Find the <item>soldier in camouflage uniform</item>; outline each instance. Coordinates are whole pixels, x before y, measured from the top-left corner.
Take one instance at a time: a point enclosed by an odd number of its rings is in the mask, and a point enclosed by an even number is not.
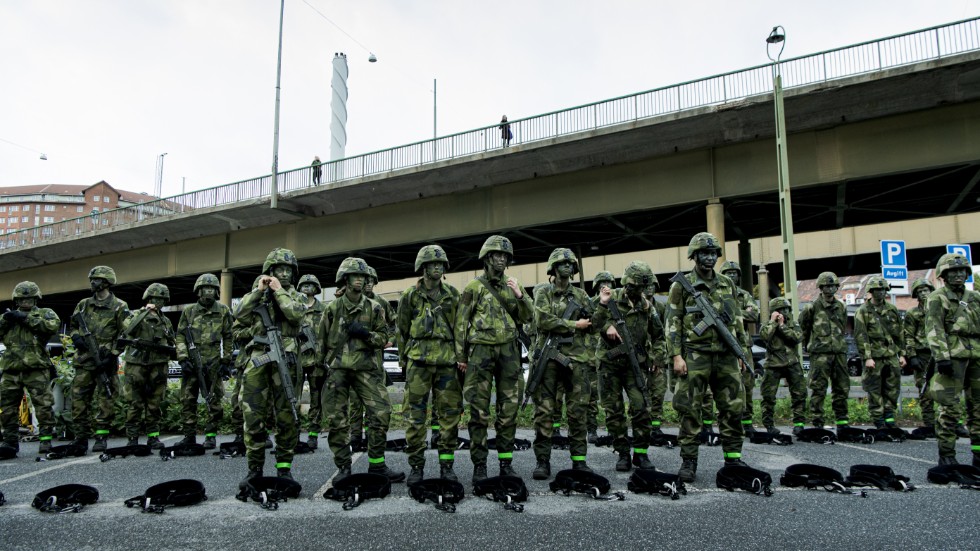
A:
[[[315,297],[323,291],[316,275],[308,274],[301,277],[297,286],[300,293],[306,297],[306,311],[299,335],[299,360],[302,371],[294,381],[296,397],[301,395],[304,377],[309,382],[309,403],[308,420],[309,428],[307,444],[312,449],[317,449],[319,433],[322,418],[321,413],[322,389],[326,379],[326,369],[316,360],[317,352],[316,331],[326,306]]]
[[[269,357],[271,347],[258,339],[268,335],[258,308],[266,309],[274,323],[279,327],[285,354],[290,365],[295,367],[297,350],[296,337],[306,312],[305,297],[292,286],[299,272],[298,261],[290,249],[276,248],[268,254],[262,269],[263,277],[259,278],[257,287],[245,295],[233,313],[234,318],[248,328],[252,337],[242,353],[248,357],[244,372],[240,373],[241,381],[240,397],[244,419],[245,441],[248,472],[239,489],[245,489],[251,480],[262,476],[265,459],[265,443],[268,438],[270,408],[274,411],[277,428],[276,449],[276,469],[279,477],[292,479],[291,468],[295,448],[298,442],[299,427],[292,415],[284,386],[291,385],[292,381],[283,381],[276,362]]]
[[[404,473],[391,470],[385,463],[385,451],[391,408],[378,352],[384,347],[389,338],[382,306],[364,295],[364,289],[370,274],[367,263],[360,258],[348,257],[341,263],[336,276],[339,297],[328,305],[317,331],[318,361],[328,369],[328,378],[324,388],[322,399],[328,440],[338,471],[335,482],[351,475],[351,456],[348,406],[351,394],[355,394],[364,405],[367,415],[369,472],[387,476],[391,482],[402,482],[405,478]]]
[[[967,289],[964,284],[970,272],[970,263],[962,254],[948,253],[940,258],[936,272],[946,285],[929,295],[926,306],[926,335],[933,359],[936,363],[936,373],[930,382],[934,399],[939,405],[937,436],[940,465],[956,464],[955,448],[957,416],[961,393],[965,394],[974,467],[980,467],[980,292]]]
[[[820,295],[816,300],[805,306],[800,315],[799,323],[803,331],[803,344],[810,356],[809,384],[810,394],[810,413],[813,426],[822,428],[824,423],[824,401],[827,391],[828,381],[831,389],[832,406],[836,419],[836,427],[845,427],[849,425],[848,400],[850,381],[847,367],[845,331],[847,320],[846,306],[834,296],[840,285],[838,277],[833,272],[822,272],[817,279],[817,285],[820,290]]]
[[[895,427],[894,413],[897,409],[900,387],[901,368],[905,367],[906,363],[901,315],[896,307],[885,300],[890,287],[889,283],[881,276],[873,276],[866,287],[871,294],[871,299],[860,306],[855,315],[855,324],[854,335],[860,356],[864,361],[863,386],[869,397],[869,412],[877,428]]]
[[[181,397],[182,409],[182,421],[184,436],[182,443],[195,444],[198,415],[198,395],[204,396],[211,392],[210,402],[206,403],[208,414],[205,429],[204,449],[215,449],[218,427],[223,417],[222,399],[224,395],[224,386],[220,380],[230,376],[233,361],[232,356],[233,339],[232,334],[233,319],[229,308],[218,301],[220,282],[214,274],[206,273],[197,278],[193,290],[198,296],[198,301],[182,311],[178,324],[176,339],[177,358],[182,368]],[[188,353],[189,344],[186,333],[189,329],[203,364],[201,368],[207,381],[198,380],[198,372]]]
[[[670,383],[670,376],[667,368],[665,335],[662,330],[659,336],[652,337],[647,351],[651,361],[651,369],[647,374],[647,385],[649,401],[650,427],[651,436],[660,436],[664,434],[661,429],[663,418],[663,407],[667,390]],[[661,327],[665,318],[666,303],[655,301],[655,295],[660,283],[655,274],[651,273],[652,283],[643,292],[644,296],[655,308]]]
[[[666,324],[668,357],[672,359],[674,374],[678,376],[678,392],[674,397],[674,406],[681,417],[679,440],[682,465],[678,473],[682,481],[693,482],[696,477],[698,450],[697,435],[702,422],[696,407],[702,403],[704,390],[711,388],[719,413],[720,438],[726,464],[744,465],[741,456],[743,437],[741,418],[745,406],[741,370],[746,369],[713,327],[698,335],[694,328],[702,321],[702,316],[693,297],[684,290],[680,283],[674,282],[669,291]],[[720,314],[724,313],[728,319],[727,328],[740,344],[746,342],[741,312],[736,297],[735,284],[726,276],[713,270],[721,251],[718,240],[711,233],[703,232],[693,236],[688,248],[688,257],[695,262],[694,270],[684,275],[694,288],[702,292]],[[749,358],[750,351],[743,350]]]
[[[918,304],[906,312],[903,324],[905,343],[905,349],[908,355],[908,362],[913,370],[915,384],[920,394],[919,404],[924,428],[935,433],[936,408],[932,395],[928,390],[929,378],[934,371],[934,366],[926,335],[925,327],[926,305],[928,296],[936,289],[926,278],[919,278],[912,283],[911,293],[917,300]]]
[[[42,297],[39,287],[31,281],[23,281],[16,285],[12,294],[15,309],[9,310],[0,316],[0,340],[7,349],[0,358],[0,424],[3,430],[4,439],[0,447],[19,450],[18,433],[18,418],[19,406],[25,391],[29,394],[39,425],[39,455],[50,452],[55,420],[50,382],[53,377],[54,367],[46,349],[49,338],[57,332],[60,326],[60,319],[52,309],[38,307],[37,303]]]
[[[75,357],[72,364],[74,375],[72,386],[72,412],[73,428],[76,439],[71,443],[87,449],[94,414],[95,434],[96,441],[92,451],[105,451],[112,421],[114,401],[118,388],[118,353],[116,342],[129,311],[127,304],[118,298],[108,289],[116,283],[116,275],[113,269],[107,266],[96,266],[90,270],[88,277],[93,296],[82,300],[75,306],[70,325],[70,336],[75,348]],[[82,318],[98,345],[98,351],[89,350],[77,317]],[[100,381],[100,374],[105,374],[112,390],[112,396],[108,395],[104,386]],[[97,362],[97,354],[102,363]]]
[[[455,355],[454,336],[455,317],[459,302],[459,290],[442,280],[450,265],[444,249],[437,245],[426,245],[419,250],[415,263],[415,271],[423,273],[417,283],[404,291],[401,296],[396,318],[396,334],[401,365],[406,365],[405,401],[407,405],[409,426],[406,430],[407,452],[412,470],[407,481],[410,486],[424,479],[426,423],[430,392],[432,396],[432,424],[438,428],[440,477],[452,481],[459,481],[453,469],[462,405],[461,377]]]
[[[518,410],[518,380],[522,373],[520,349],[517,330],[521,324],[530,322],[534,311],[532,302],[516,279],[505,277],[505,269],[513,262],[514,252],[510,239],[495,234],[488,238],[480,249],[479,258],[484,264],[484,274],[473,280],[466,286],[462,294],[456,320],[455,334],[456,358],[465,374],[464,397],[470,405],[471,418],[468,426],[471,439],[471,459],[474,464],[473,482],[487,479],[487,431],[490,416],[491,386],[496,384],[496,443],[501,475],[516,475],[512,465]]]
[[[778,435],[779,431],[774,425],[774,412],[777,392],[780,379],[785,379],[790,393],[794,436],[803,430],[805,422],[806,391],[803,372],[797,348],[803,337],[802,327],[792,318],[792,307],[788,300],[782,297],[777,297],[769,300],[770,320],[761,326],[760,335],[767,348],[765,371],[761,384],[763,423],[769,433]]]
[[[534,420],[536,436],[534,446],[537,465],[533,472],[533,479],[544,480],[551,476],[550,460],[555,417],[560,414],[557,390],[562,387],[568,416],[569,446],[573,469],[592,472],[586,462],[587,446],[587,408],[589,393],[589,355],[587,351],[588,335],[593,332],[593,312],[587,294],[572,284],[571,277],[579,272],[578,260],[568,248],[556,248],[549,257],[546,271],[551,281],[534,293],[534,323],[546,357],[538,360],[535,370],[544,369],[533,397],[535,404]]]
[[[633,261],[626,268],[622,280],[623,288],[614,291],[605,286],[600,291],[600,299],[596,317],[596,325],[601,336],[596,355],[600,362],[599,371],[607,429],[614,438],[613,450],[620,455],[615,470],[626,473],[634,465],[641,469],[653,469],[654,465],[648,458],[651,423],[645,376],[654,364],[650,352],[655,349],[654,341],[663,344],[663,326],[654,305],[642,295],[653,282],[653,274],[647,262]],[[625,323],[641,373],[637,374],[629,356],[627,337],[623,335],[610,308],[610,302],[615,304]],[[627,435],[626,406],[622,397],[624,391],[629,400],[629,411],[633,429],[632,463]]]
[[[598,373],[599,361],[596,355],[596,350],[600,337],[598,329],[588,334],[588,350],[590,370],[589,374],[590,384],[590,392],[587,417],[588,443],[595,444],[598,440],[598,416],[600,404],[599,371]],[[616,288],[615,276],[611,272],[601,271],[594,276],[593,284],[594,296],[589,299],[593,311],[597,310],[600,298],[600,291],[602,287]]]
[[[125,383],[129,399],[126,409],[125,429],[129,445],[137,445],[141,425],[145,427],[148,437],[147,444],[153,449],[161,449],[165,446],[159,439],[162,415],[162,405],[166,389],[168,361],[176,356],[175,339],[172,323],[162,312],[162,308],[170,301],[169,289],[161,283],[151,283],[142,296],[147,305],[131,313],[124,322],[119,339],[125,346]]]
[[[742,272],[738,263],[733,261],[727,261],[722,264],[720,271],[734,282],[736,286],[736,299],[741,309],[747,336],[751,334],[750,328],[756,327],[760,320],[759,307],[752,294],[741,287]],[[751,371],[746,370],[742,372],[743,385],[745,392],[744,400],[745,404],[742,420],[743,430],[746,435],[753,434],[755,430],[752,424],[753,412],[753,391],[755,387],[755,377]]]

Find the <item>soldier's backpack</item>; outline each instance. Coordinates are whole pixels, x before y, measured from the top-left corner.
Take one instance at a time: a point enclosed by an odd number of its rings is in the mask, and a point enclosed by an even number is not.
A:
[[[896,427],[890,427],[886,428],[876,429],[874,432],[875,440],[882,442],[903,442],[908,439],[909,433],[903,429]]]
[[[677,446],[678,442],[678,437],[677,435],[660,432],[658,433],[652,433],[650,439],[650,445],[657,447],[664,447],[671,449]]]
[[[144,494],[127,499],[124,503],[129,509],[139,505],[141,513],[153,513],[162,514],[167,507],[172,507],[193,505],[207,500],[206,489],[201,481],[190,479],[178,479],[154,485],[148,488]]]
[[[43,491],[36,494],[32,502],[32,506],[42,512],[64,513],[69,512],[77,513],[83,509],[85,505],[95,504],[100,496],[97,489],[91,486],[78,484],[67,484],[54,487]]]
[[[456,512],[456,504],[464,498],[464,486],[458,482],[437,478],[432,478],[423,480],[416,484],[409,486],[409,492],[411,497],[420,503],[430,500],[435,504],[436,509],[450,513]]]
[[[86,452],[86,448],[82,446],[73,444],[66,444],[62,445],[52,446],[49,452],[35,459],[37,462],[49,460],[61,459],[69,457],[80,457],[84,456]]]
[[[835,433],[827,429],[819,428],[805,428],[797,436],[797,440],[801,442],[828,444],[834,444],[837,440]]]
[[[875,433],[876,432],[849,426],[842,426],[837,428],[837,437],[839,441],[844,442],[868,444],[871,444],[875,442]]]
[[[681,495],[686,495],[686,487],[676,474],[667,473],[651,469],[636,469],[630,477],[627,484],[627,488],[630,492],[657,494],[669,497],[673,500],[678,500]]]
[[[561,492],[567,496],[574,492],[583,493],[597,500],[611,500],[616,499],[621,501],[625,499],[625,495],[621,492],[616,492],[610,496],[606,495],[610,490],[611,486],[608,479],[596,473],[566,469],[558,472],[549,486],[552,492]]]
[[[218,456],[222,459],[241,457],[245,457],[246,449],[243,442],[236,442],[224,442],[219,445],[219,450],[213,453],[213,455]]]
[[[772,496],[773,492],[771,488],[772,478],[767,472],[744,465],[725,465],[716,473],[716,487],[730,491],[739,489],[768,497]]]
[[[934,467],[928,470],[927,479],[934,484],[947,484],[952,483],[959,484],[961,488],[966,489],[980,490],[980,468],[964,464],[958,464],[954,465],[943,465]]]
[[[143,457],[151,455],[152,451],[149,445],[143,445],[121,446],[118,447],[108,448],[99,456],[100,462],[106,462],[118,457],[126,458],[131,455],[137,457]]]
[[[863,490],[859,492],[850,490],[848,485],[843,476],[840,472],[832,468],[811,464],[796,464],[788,466],[780,479],[780,485],[788,487],[803,487],[809,490],[820,488],[830,492],[867,497],[867,492]]]
[[[296,499],[302,491],[302,486],[294,480],[287,478],[262,476],[251,479],[245,487],[235,497],[242,502],[246,502],[250,499],[259,503],[263,509],[272,510],[277,510],[280,502],[286,502],[291,498]]]
[[[391,488],[391,482],[387,476],[375,473],[356,473],[349,476],[335,483],[333,487],[324,492],[324,498],[344,502],[342,509],[350,510],[357,507],[366,500],[374,498],[381,499],[389,495]]]
[[[200,444],[185,444],[179,443],[173,446],[160,449],[159,454],[163,461],[166,461],[180,457],[200,456],[205,454],[205,448]]]
[[[912,430],[909,435],[908,438],[912,440],[925,440],[931,438],[933,439],[937,437],[934,428],[930,426],[922,426]]]
[[[787,434],[773,434],[766,431],[755,431],[754,433],[750,433],[749,438],[750,442],[754,444],[771,444],[783,446],[784,445],[792,445],[793,443],[792,436]]]
[[[503,475],[503,476],[491,477],[475,483],[473,487],[473,495],[482,496],[489,500],[503,503],[505,509],[517,512],[523,512],[524,508],[521,504],[527,500],[529,495],[526,485],[520,477]]]
[[[915,486],[910,483],[909,477],[897,474],[888,466],[858,464],[850,467],[850,473],[845,481],[848,486],[869,487],[873,486],[881,490],[895,490],[903,492],[910,492],[915,490]]]

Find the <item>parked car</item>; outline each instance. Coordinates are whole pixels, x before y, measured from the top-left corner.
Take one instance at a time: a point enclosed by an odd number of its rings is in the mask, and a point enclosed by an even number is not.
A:
[[[405,375],[399,364],[398,349],[394,347],[384,349],[383,354],[383,366],[385,371],[392,382],[405,382]]]

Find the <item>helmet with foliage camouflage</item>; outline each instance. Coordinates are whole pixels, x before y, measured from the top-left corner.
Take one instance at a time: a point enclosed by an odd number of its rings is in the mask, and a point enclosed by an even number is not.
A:
[[[168,301],[170,300],[170,293],[168,288],[166,285],[159,283],[151,283],[146,289],[143,295],[143,299],[146,300],[152,297],[162,298]]]
[[[964,255],[957,253],[948,253],[941,256],[937,264],[936,270],[938,277],[944,277],[945,273],[950,269],[959,268],[965,268],[969,271],[971,268],[970,263]]]
[[[116,275],[113,269],[108,266],[100,265],[91,269],[88,275],[88,279],[101,278],[106,280],[110,285],[114,285],[116,282]]]
[[[713,249],[721,253],[720,241],[712,234],[707,232],[701,232],[694,235],[689,244],[688,251],[688,258],[693,259],[696,252],[702,250],[709,249]]]
[[[840,281],[836,274],[829,272],[823,272],[819,274],[817,280],[817,284],[818,288],[828,285],[833,285],[840,286]]]
[[[738,273],[738,277],[741,277],[741,270],[740,266],[737,262],[733,261],[725,261],[721,266],[719,271],[723,274],[729,271],[735,271]]]
[[[17,284],[14,288],[12,295],[12,299],[15,301],[22,298],[34,298],[40,300],[42,297],[41,292],[38,285],[31,281],[24,281]]]
[[[425,245],[419,251],[415,263],[415,271],[417,272],[421,270],[424,264],[431,262],[440,262],[445,264],[445,268],[448,272],[449,266],[448,256],[440,245]]]
[[[867,291],[882,290],[889,291],[891,288],[890,284],[881,276],[872,276],[869,280],[867,287]]]
[[[349,257],[344,259],[337,271],[335,281],[337,284],[341,284],[346,281],[346,276],[357,274],[363,275],[366,277],[371,277],[368,264],[363,259],[355,257]]]
[[[597,288],[600,282],[606,281],[611,283],[611,287],[615,287],[615,276],[611,272],[607,271],[599,271],[595,276],[593,282],[593,286]]]
[[[623,286],[632,285],[642,287],[646,287],[652,284],[654,278],[651,267],[646,262],[640,261],[633,261],[626,267],[622,281]]]
[[[480,250],[478,258],[481,260],[491,252],[498,251],[506,253],[509,257],[509,262],[513,262],[514,256],[514,252],[512,243],[508,238],[498,235],[491,235],[484,243]]]
[[[935,290],[934,286],[928,279],[924,278],[919,278],[914,280],[911,287],[911,293],[914,297],[916,295],[917,291],[920,287],[927,287],[931,291]]]
[[[655,288],[659,289],[660,287],[659,281],[656,275],[651,273],[652,279],[651,283]]]
[[[579,266],[578,259],[570,249],[564,248],[556,248],[550,255],[547,264],[546,274],[551,275],[555,275],[554,265],[558,263],[568,261],[573,264],[572,276],[579,272]]]
[[[367,268],[368,275],[374,284],[376,284],[379,282],[379,278],[377,272],[373,267],[369,266]]]
[[[200,288],[207,286],[214,287],[220,290],[220,283],[217,277],[210,273],[206,273],[199,276],[196,281],[193,288],[193,292],[197,293]]]
[[[776,297],[771,299],[769,303],[769,309],[772,313],[781,309],[791,309],[790,301],[784,297]]]
[[[313,283],[316,287],[316,292],[319,294],[322,290],[321,284],[316,276],[312,274],[306,274],[301,277],[298,282],[297,287],[299,287],[306,283]]]
[[[295,278],[298,274],[299,268],[297,259],[295,255],[291,250],[284,248],[276,248],[268,254],[262,269],[262,273],[268,275],[272,275],[272,270],[275,265],[287,265],[292,267]]]

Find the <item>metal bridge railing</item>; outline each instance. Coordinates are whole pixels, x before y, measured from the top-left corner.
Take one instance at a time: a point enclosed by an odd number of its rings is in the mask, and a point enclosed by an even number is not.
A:
[[[620,124],[707,106],[727,103],[771,92],[772,64],[759,66],[508,122],[513,135],[512,145],[532,143]],[[782,61],[780,65],[784,90],[980,50],[980,21],[979,17]],[[64,238],[94,231],[141,223],[146,220],[189,215],[198,210],[224,206],[270,196],[272,175],[242,181],[18,231],[0,237],[0,251],[36,246],[47,240]],[[347,158],[322,164],[323,185],[327,185],[502,149],[501,133],[498,124]],[[277,174],[277,188],[281,194],[308,188],[313,184],[311,167],[304,167]]]

